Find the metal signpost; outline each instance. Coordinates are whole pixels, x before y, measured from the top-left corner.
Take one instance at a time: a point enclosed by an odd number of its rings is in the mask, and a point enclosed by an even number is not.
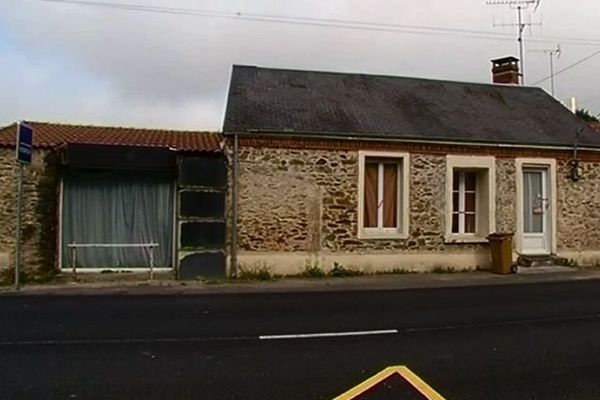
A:
[[[15,258],[15,265],[14,269],[15,275],[15,289],[19,291],[20,285],[20,273],[21,251],[21,228],[22,214],[23,192],[23,174],[24,166],[31,164],[33,149],[32,143],[33,139],[33,129],[22,122],[17,122],[16,145],[16,160],[19,167],[17,187],[17,210],[16,233]]]

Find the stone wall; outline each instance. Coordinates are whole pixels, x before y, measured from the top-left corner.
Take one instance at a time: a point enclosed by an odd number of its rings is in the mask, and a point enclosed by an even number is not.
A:
[[[496,158],[496,232],[516,232],[516,183],[516,162],[514,158]]]
[[[433,144],[414,144],[364,141],[341,141],[279,137],[245,137],[240,140],[240,155],[239,238],[240,260],[265,261],[264,255],[293,266],[299,257],[341,260],[349,263],[367,259],[393,267],[400,261],[428,264],[469,261],[471,266],[489,266],[489,259],[482,256],[462,258],[458,256],[488,253],[486,244],[444,243],[445,219],[445,159],[448,154],[467,156],[495,156],[495,215],[496,231],[517,232],[517,199],[516,158],[555,159],[557,164],[557,222],[556,231],[558,255],[575,259],[584,264],[600,264],[600,153],[581,150],[578,155],[583,169],[583,178],[577,183],[569,179],[571,151],[506,147],[474,147]],[[357,238],[358,176],[358,154],[359,150],[409,152],[410,158],[409,238],[405,239],[383,240],[362,240]]]
[[[33,156],[33,163],[25,168],[23,185],[24,191],[23,199],[22,240],[22,269],[30,276],[42,275],[55,270],[56,265],[58,187],[57,155],[53,152],[42,150],[35,150]],[[16,193],[18,168],[15,161],[14,148],[0,148],[0,269],[12,268],[14,264],[16,214],[17,197]]]
[[[358,152],[243,148],[240,152],[239,249],[254,251],[338,251],[353,252],[369,250],[379,251],[392,250],[442,250],[444,246],[444,191],[438,189],[444,185],[445,175],[445,156],[415,155],[411,157],[409,239],[358,239],[357,211],[358,207]]]
[[[437,155],[422,155],[410,154],[410,172],[409,227],[410,237],[405,248],[416,250],[439,251],[444,249],[445,221],[445,191],[446,169],[446,157]]]
[[[358,152],[349,150],[312,150],[259,147],[240,147],[239,158],[238,248],[247,260],[260,260],[256,256],[261,253],[281,254],[294,252],[313,259],[322,255],[344,255],[349,262],[356,261],[355,267],[362,267],[357,255],[386,255],[393,258],[386,263],[387,267],[409,269],[399,255],[411,253],[452,253],[461,252],[480,253],[486,249],[486,245],[468,244],[445,244],[445,189],[446,159],[444,155],[410,154],[409,236],[402,239],[358,239]],[[477,265],[464,265],[468,267],[488,266],[485,258],[478,258]],[[443,256],[436,266],[444,266]],[[511,180],[506,180],[506,186],[512,185]]]
[[[583,170],[582,178],[574,183],[569,176],[571,168],[566,160],[559,160],[557,165],[557,244],[559,253],[563,251],[600,251],[600,162],[584,162],[580,164]]]
[[[348,215],[355,201],[353,196],[356,192],[357,183],[353,177],[357,175],[357,165],[356,158],[345,152],[332,153],[321,151],[240,148],[238,236],[238,245],[240,249],[254,251],[303,251],[318,252],[325,246],[337,246],[336,240],[353,239],[348,231],[353,229],[355,222],[354,214]],[[330,223],[337,218],[344,221],[347,228],[343,229]],[[327,212],[323,215],[322,205],[327,204]]]

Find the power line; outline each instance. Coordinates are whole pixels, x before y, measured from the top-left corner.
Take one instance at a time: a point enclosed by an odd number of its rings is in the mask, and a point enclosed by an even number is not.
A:
[[[268,14],[229,12],[201,9],[180,8],[96,1],[70,0],[32,0],[37,2],[70,4],[84,6],[98,7],[128,11],[143,12],[218,18],[298,25],[326,27],[383,32],[429,35],[450,35],[474,39],[509,41],[513,40],[510,35],[493,32],[443,27],[411,25],[337,19],[329,19],[302,17],[296,17]],[[562,42],[567,44],[600,46],[600,39],[570,38],[562,38]],[[532,42],[545,43],[552,41],[543,37],[527,39]]]
[[[579,65],[600,54],[600,50],[599,50],[587,56],[566,67],[565,67],[558,71],[553,74],[553,76],[554,76],[558,75]],[[549,79],[551,79],[552,75],[550,75],[530,85],[534,86],[544,82]]]
[[[445,33],[469,34],[491,36],[497,37],[501,39],[508,38],[508,36],[494,32],[490,32],[452,28],[384,23],[361,21],[357,21],[338,19],[326,19],[302,17],[295,17],[267,14],[232,12],[225,12],[202,9],[197,9],[179,8],[156,6],[148,6],[133,4],[75,0],[33,0],[40,2],[74,4],[78,5],[111,8],[130,11],[136,11],[195,16],[204,16],[222,18],[284,23],[307,25],[327,26],[343,28],[389,31],[396,32],[405,32],[399,29],[408,29],[422,31],[437,31]],[[597,44],[600,45],[600,39]],[[431,32],[423,32],[427,34]]]

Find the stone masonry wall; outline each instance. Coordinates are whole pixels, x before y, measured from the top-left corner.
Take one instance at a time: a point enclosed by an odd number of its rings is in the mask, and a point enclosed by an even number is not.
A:
[[[496,158],[496,232],[516,232],[516,162],[514,158],[507,159],[505,158]]]
[[[308,150],[241,147],[239,155],[240,164],[239,217],[239,250],[273,252],[277,251],[334,252],[373,252],[397,250],[422,251],[447,251],[483,248],[479,245],[456,244],[444,245],[445,221],[445,156],[410,154],[409,238],[405,239],[358,239],[357,211],[358,205],[358,152],[341,150]]]
[[[582,178],[574,183],[569,177],[571,167],[566,160],[559,160],[557,164],[557,239],[558,251],[587,251],[591,250],[600,251],[600,162],[583,162],[579,165],[583,168]]]
[[[33,156],[33,161],[31,165],[25,168],[23,186],[24,191],[23,198],[22,241],[22,269],[29,275],[33,276],[47,273],[55,270],[56,254],[58,187],[58,177],[56,153],[48,151],[35,150]],[[16,195],[18,168],[15,161],[14,148],[0,148],[0,269],[13,268],[14,262],[17,193]]]
[[[239,249],[254,254],[262,252],[298,252],[340,254],[393,254],[395,250],[404,250],[411,253],[430,253],[449,254],[483,251],[488,247],[483,244],[445,243],[445,194],[446,154],[410,153],[409,237],[405,239],[358,239],[358,150],[338,148],[322,149],[312,148],[240,146],[239,158],[240,166],[239,217]],[[569,177],[570,168],[566,153],[557,158],[557,252],[586,251],[600,252],[600,161],[589,160],[590,154],[582,161],[583,177],[579,182],[572,182]],[[495,198],[496,232],[517,232],[516,157],[535,156],[531,154],[496,156],[496,194]],[[552,154],[536,154],[537,157],[554,158]]]

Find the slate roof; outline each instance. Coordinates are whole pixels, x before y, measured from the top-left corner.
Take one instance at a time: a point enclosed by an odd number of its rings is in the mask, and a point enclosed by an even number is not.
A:
[[[583,128],[579,142],[581,146],[600,147],[600,135],[540,88],[434,80],[401,77],[263,68],[248,66],[233,66],[223,130],[224,134],[249,132],[292,135],[317,134],[330,136],[416,140],[552,146],[572,146],[576,130]]]
[[[58,147],[67,144],[92,144],[134,146],[167,147],[180,151],[192,151],[217,152],[221,150],[222,137],[219,133],[211,132],[165,130],[155,129],[145,129],[121,127],[91,126],[41,122],[27,122],[34,130],[34,147],[45,148]],[[0,146],[15,146],[16,134],[16,123],[0,129]]]

